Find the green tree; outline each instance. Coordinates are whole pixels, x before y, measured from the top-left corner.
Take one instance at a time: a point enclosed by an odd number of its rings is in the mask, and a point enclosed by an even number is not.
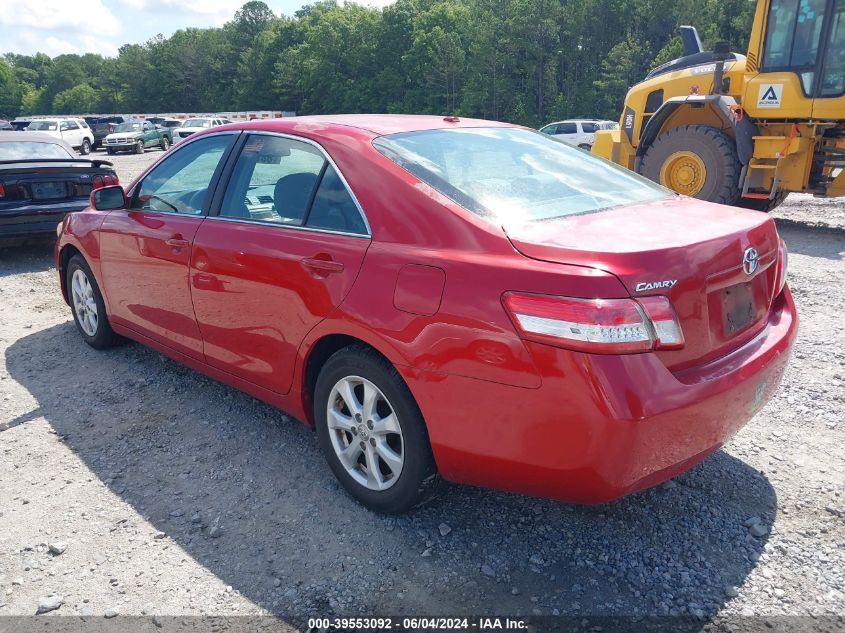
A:
[[[53,112],[60,114],[77,114],[90,113],[95,112],[99,103],[99,99],[96,91],[87,83],[82,83],[59,93],[54,97],[53,108]]]
[[[0,60],[0,117],[9,118],[15,118],[19,113],[21,104],[22,94],[21,86],[16,79],[14,71],[10,65],[4,60]]]

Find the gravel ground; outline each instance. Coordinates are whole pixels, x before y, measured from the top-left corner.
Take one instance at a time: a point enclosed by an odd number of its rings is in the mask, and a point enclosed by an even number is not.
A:
[[[312,432],[280,412],[133,343],[100,353],[83,344],[61,299],[49,246],[30,246],[0,251],[0,615],[29,615],[58,605],[53,614],[106,616],[275,614],[292,623],[310,615],[456,614],[567,615],[691,614],[695,616],[845,614],[845,420],[845,331],[835,325],[845,323],[845,231],[812,229],[803,224],[815,200],[797,197],[776,214],[790,250],[790,280],[802,320],[795,356],[776,398],[721,451],[691,471],[659,487],[604,506],[583,507],[466,487],[449,487],[441,498],[409,516],[388,519],[368,512],[344,494],[325,465]],[[117,157],[115,161],[124,184],[160,152]],[[839,221],[845,218],[845,202],[823,203]]]

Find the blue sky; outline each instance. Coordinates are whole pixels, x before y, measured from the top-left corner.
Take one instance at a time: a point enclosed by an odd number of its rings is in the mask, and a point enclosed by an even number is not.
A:
[[[52,56],[65,53],[81,53],[92,52],[110,56],[116,55],[119,46],[125,43],[140,43],[160,33],[167,36],[181,28],[219,26],[232,18],[235,11],[247,0],[3,0],[0,15],[0,54],[7,52],[30,54],[40,51]],[[264,0],[275,13],[291,15],[308,0]],[[388,5],[392,0],[361,0],[361,4],[380,6]]]

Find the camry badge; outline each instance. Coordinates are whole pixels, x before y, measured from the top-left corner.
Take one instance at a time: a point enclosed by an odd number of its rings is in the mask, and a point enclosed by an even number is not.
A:
[[[756,249],[752,247],[748,247],[744,252],[743,259],[743,269],[746,274],[751,275],[757,270],[759,262],[759,257]]]
[[[658,289],[668,289],[673,287],[677,282],[676,278],[671,280],[666,280],[650,282],[641,282],[636,284],[635,289],[636,292],[640,292]]]

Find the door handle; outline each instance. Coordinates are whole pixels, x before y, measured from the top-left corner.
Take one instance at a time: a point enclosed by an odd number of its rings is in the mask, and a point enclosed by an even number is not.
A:
[[[165,244],[174,248],[184,248],[190,246],[190,242],[187,240],[179,238],[171,238],[166,240],[165,239]]]
[[[311,257],[302,259],[301,262],[304,267],[318,274],[326,275],[343,271],[344,267],[343,263],[329,259],[324,259],[316,257]]]

